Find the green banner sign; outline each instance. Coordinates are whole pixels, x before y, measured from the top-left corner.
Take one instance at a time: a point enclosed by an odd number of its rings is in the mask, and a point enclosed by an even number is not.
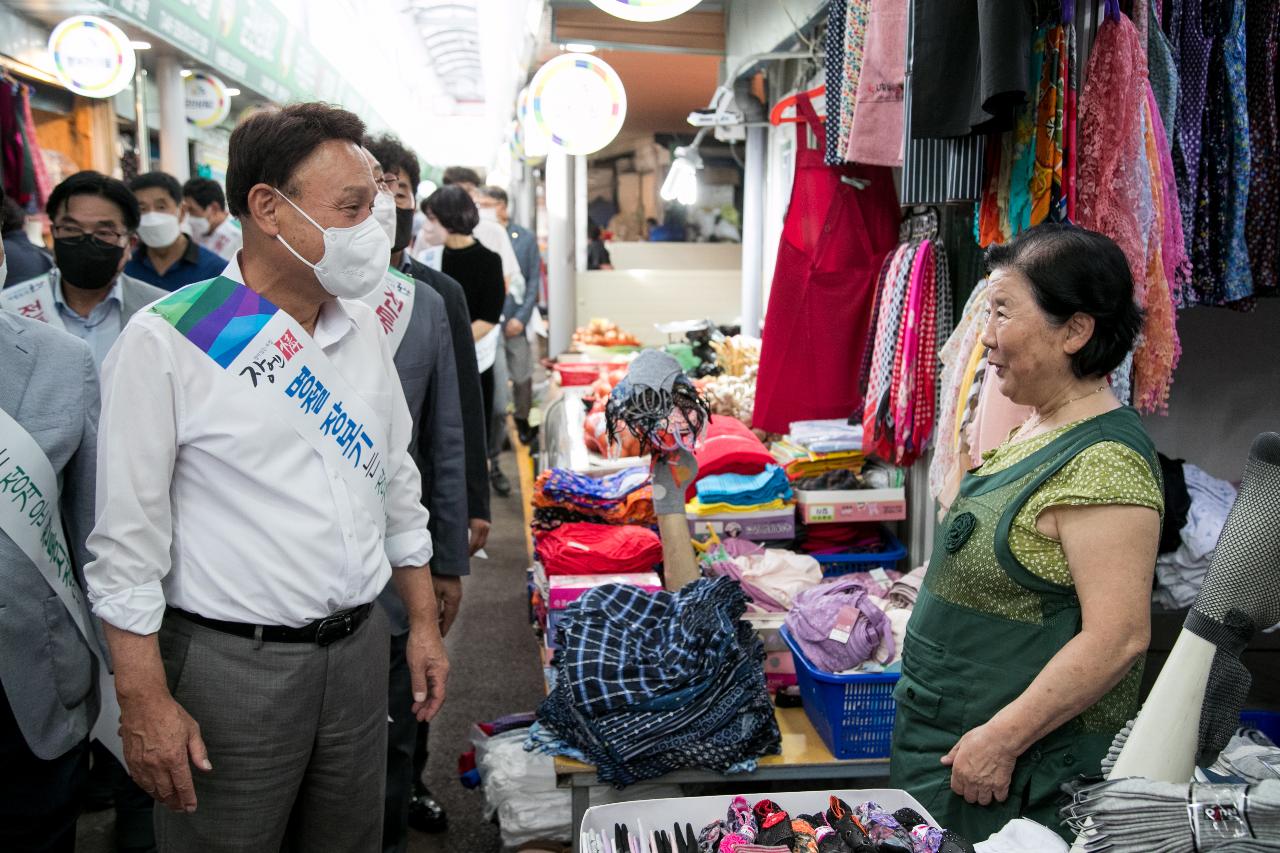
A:
[[[364,118],[370,125],[387,126],[368,104],[312,46],[305,35],[289,25],[284,15],[267,0],[107,0],[117,16],[151,32],[208,65],[215,72],[277,103],[317,100],[338,104]]]

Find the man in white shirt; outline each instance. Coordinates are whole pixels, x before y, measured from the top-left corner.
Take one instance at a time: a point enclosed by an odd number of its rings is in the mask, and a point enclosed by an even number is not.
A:
[[[225,195],[221,186],[214,180],[197,177],[188,180],[183,186],[183,199],[182,206],[187,215],[187,223],[194,241],[228,261],[235,259],[243,243],[242,231],[239,222],[227,213]]]
[[[231,134],[228,173],[230,209],[242,222],[246,245],[221,278],[185,287],[129,323],[104,367],[96,526],[88,544],[98,558],[85,570],[93,609],[104,620],[113,660],[127,764],[137,782],[168,808],[156,810],[157,844],[165,851],[278,850],[377,851],[381,835],[387,719],[388,625],[374,598],[391,578],[409,613],[408,659],[416,717],[429,720],[444,701],[447,666],[427,564],[432,553],[418,470],[408,452],[411,421],[386,339],[372,310],[355,300],[381,281],[389,260],[390,241],[371,214],[377,188],[360,148],[365,125],[353,114],[322,104],[297,104],[252,116]]]

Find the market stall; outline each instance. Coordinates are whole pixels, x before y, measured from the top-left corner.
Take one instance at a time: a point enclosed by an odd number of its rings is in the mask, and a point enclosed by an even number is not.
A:
[[[1266,203],[1275,180],[1278,15],[1262,4],[1214,3],[1222,28],[1202,38],[1199,3],[1049,4],[1036,19],[955,23],[940,13],[924,19],[921,3],[832,0],[805,38],[825,45],[824,67],[797,62],[766,72],[777,134],[790,139],[790,187],[761,339],[709,321],[622,312],[580,328],[575,348],[557,360],[533,501],[532,611],[546,650],[550,690],[526,747],[556,756],[557,779],[575,790],[574,843],[584,850],[630,842],[641,816],[662,808],[665,822],[710,829],[731,798],[609,808],[583,816],[579,788],[640,781],[764,783],[882,775],[892,755],[893,726],[936,719],[947,745],[926,758],[944,778],[957,742],[1002,710],[976,702],[955,721],[934,676],[958,696],[968,686],[1003,691],[1000,656],[1044,655],[1025,678],[1027,685],[1054,654],[1028,650],[1042,635],[980,623],[998,651],[979,649],[981,668],[947,672],[951,649],[919,636],[936,616],[941,559],[984,547],[1018,549],[990,533],[990,508],[944,514],[948,487],[985,465],[1016,429],[1032,435],[1043,417],[1006,395],[990,338],[999,279],[984,275],[983,249],[1006,246],[1043,223],[1073,223],[1105,237],[1134,289],[1135,343],[1099,385],[1121,404],[1113,436],[1149,466],[1160,539],[1150,600],[1152,637],[1116,689],[1136,710],[1173,648],[1175,673],[1207,579],[1237,570],[1234,556],[1280,533],[1272,522],[1224,536],[1232,508],[1275,501],[1277,460],[1257,449],[1242,488],[1243,447],[1195,457],[1185,443],[1160,456],[1137,417],[1195,420],[1208,391],[1177,388],[1180,314],[1227,305],[1270,327],[1277,247]],[[1168,823],[1168,850],[1193,849],[1208,790],[1176,793],[1154,769],[1145,786],[1081,788],[1072,807],[1058,812],[1058,782],[1098,773],[1093,765],[1126,721],[1109,717],[1085,738],[1047,730],[1017,755],[1023,799],[974,817],[962,809],[898,821],[897,850],[1064,850],[1077,832],[1116,838],[1117,803],[1129,794],[1185,815]],[[666,580],[655,506],[669,497],[637,433],[619,432],[610,419],[642,340],[676,359],[714,414],[690,449],[697,477],[679,481],[700,579],[675,587]],[[1232,640],[1254,677],[1224,694],[1219,669],[1183,698],[1182,717],[1232,721],[1265,762],[1233,761],[1221,737],[1191,734],[1193,780],[1237,785],[1213,803],[1274,792],[1276,633],[1263,634],[1280,616],[1264,608]],[[1040,597],[1009,606],[1081,611],[1065,557],[1058,587],[1025,579]],[[1245,594],[1272,599],[1280,581],[1273,548],[1264,548]],[[1036,449],[1009,462],[1003,488],[1027,479],[1023,502],[1057,473],[1025,474]],[[1271,831],[1219,825],[1220,838],[1278,839]],[[795,796],[795,810],[815,818],[825,794]],[[932,609],[907,637],[918,599]],[[954,62],[923,62],[945,42]],[[778,849],[862,849],[797,844],[791,836]],[[895,770],[895,783],[918,792],[920,781]],[[950,72],[969,63],[984,70],[971,80]],[[895,794],[862,797],[892,811]],[[1081,806],[1095,793],[1116,811]],[[1134,492],[1110,504],[1141,505]],[[903,647],[916,671],[903,674]]]

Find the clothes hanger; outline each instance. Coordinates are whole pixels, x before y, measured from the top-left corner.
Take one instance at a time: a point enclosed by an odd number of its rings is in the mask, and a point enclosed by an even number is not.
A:
[[[775,126],[787,123],[799,123],[805,121],[803,117],[797,114],[782,116],[787,109],[796,106],[800,93],[796,93],[779,100],[770,113],[770,123]],[[803,93],[812,99],[826,94],[826,88],[825,83]]]

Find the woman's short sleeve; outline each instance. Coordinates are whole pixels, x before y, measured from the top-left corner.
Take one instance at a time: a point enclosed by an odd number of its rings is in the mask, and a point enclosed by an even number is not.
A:
[[[1032,573],[1058,584],[1068,586],[1072,584],[1070,569],[1060,542],[1044,535],[1035,527],[1040,514],[1050,507],[1124,505],[1148,507],[1163,515],[1163,488],[1158,476],[1139,453],[1119,442],[1107,441],[1092,445],[1070,460],[1033,493],[1016,515],[1009,536],[1009,545],[1014,556]]]

